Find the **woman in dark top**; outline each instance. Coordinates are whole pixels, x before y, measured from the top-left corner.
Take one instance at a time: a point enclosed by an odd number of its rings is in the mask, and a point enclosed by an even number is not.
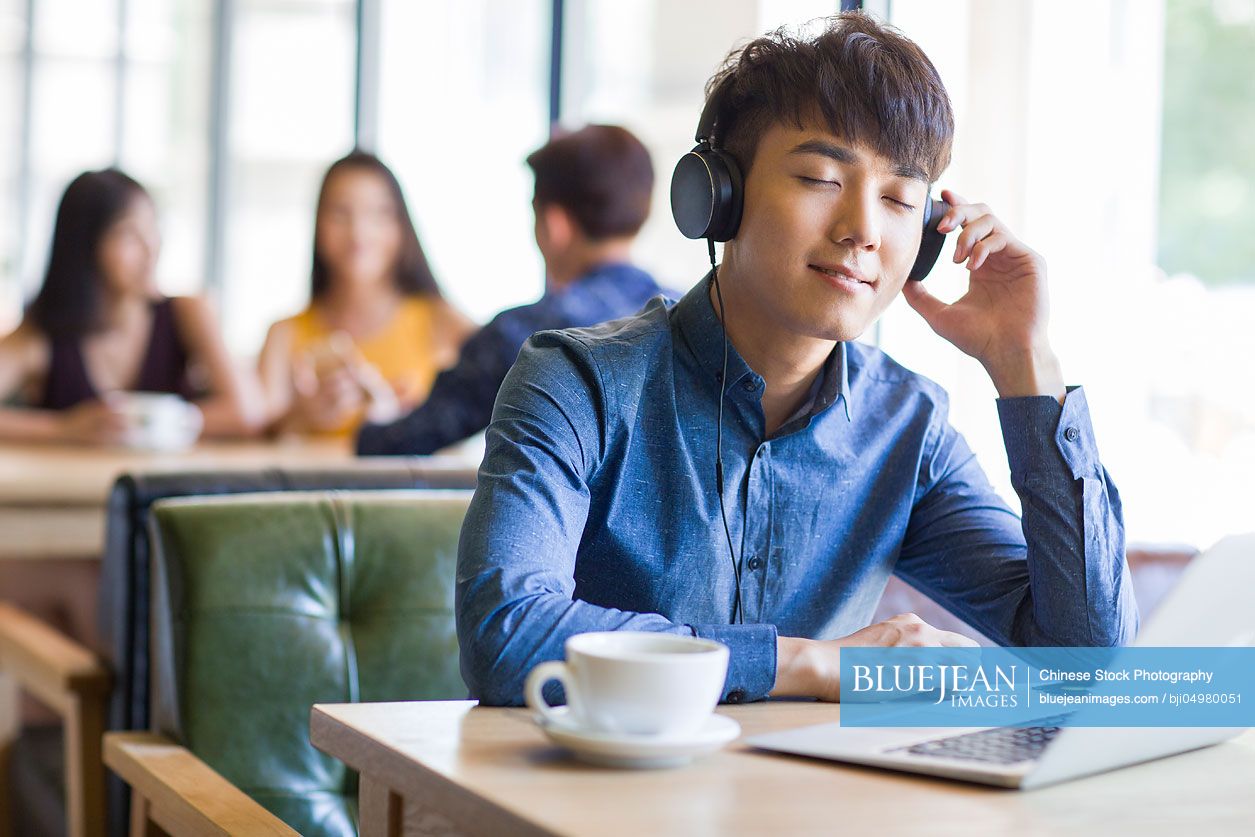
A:
[[[219,437],[254,433],[262,418],[259,385],[232,365],[209,307],[198,297],[165,298],[155,290],[154,271],[160,246],[154,203],[139,183],[115,169],[80,174],[67,188],[58,210],[44,283],[17,329],[0,341],[0,402],[28,405],[0,407],[0,439],[70,441],[109,444],[123,439],[128,427],[121,411],[110,405],[110,393],[129,391],[173,393],[195,402],[203,414],[205,434]]]

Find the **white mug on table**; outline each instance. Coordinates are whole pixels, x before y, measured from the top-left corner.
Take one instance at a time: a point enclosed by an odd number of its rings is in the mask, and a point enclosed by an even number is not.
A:
[[[727,646],[710,640],[664,633],[619,631],[573,635],[565,643],[566,662],[550,661],[536,666],[526,679],[525,692],[527,704],[551,722],[573,724],[586,730],[615,734],[682,736],[696,732],[711,717],[724,688],[729,656]],[[555,679],[563,685],[568,706],[565,712],[550,705],[542,694],[544,686]]]
[[[126,447],[163,451],[181,450],[191,446],[199,436],[203,428],[203,417],[199,408],[174,394],[146,392],[114,392],[105,397],[109,406],[125,417],[128,426],[122,441]]]

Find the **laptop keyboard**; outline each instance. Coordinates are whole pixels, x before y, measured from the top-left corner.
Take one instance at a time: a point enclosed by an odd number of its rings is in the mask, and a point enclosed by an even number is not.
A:
[[[892,749],[887,752],[904,752],[915,755],[966,760],[1005,765],[1034,760],[1040,756],[1045,747],[1060,731],[1061,727],[1052,725],[1039,725],[1022,728],[996,728],[937,739]],[[1057,723],[1059,718],[1042,719],[1047,723]]]

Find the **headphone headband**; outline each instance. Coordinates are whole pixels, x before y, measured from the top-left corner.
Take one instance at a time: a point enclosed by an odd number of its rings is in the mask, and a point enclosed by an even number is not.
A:
[[[717,87],[708,98],[701,113],[695,135],[695,141],[700,144],[712,145],[711,139],[713,134],[719,108],[718,104],[721,97],[718,95],[720,91]]]
[[[714,146],[712,139],[727,80],[711,92],[704,104],[695,135],[696,146],[679,160],[673,174],[670,193],[673,216],[680,230],[686,237],[726,241],[735,235],[741,219],[743,187],[740,169],[732,156]]]

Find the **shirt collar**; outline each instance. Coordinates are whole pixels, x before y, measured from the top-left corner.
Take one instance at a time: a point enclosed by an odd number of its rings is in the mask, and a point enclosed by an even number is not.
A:
[[[724,337],[722,326],[710,298],[712,273],[708,272],[675,306],[675,316],[681,333],[707,380],[719,382],[722,372]],[[839,341],[825,362],[821,373],[822,381],[805,415],[807,421],[841,399],[847,421],[852,420],[850,407],[847,345]],[[764,380],[747,365],[734,346],[728,344],[728,380],[723,384],[724,394],[732,394],[735,387],[740,386],[760,397]]]

